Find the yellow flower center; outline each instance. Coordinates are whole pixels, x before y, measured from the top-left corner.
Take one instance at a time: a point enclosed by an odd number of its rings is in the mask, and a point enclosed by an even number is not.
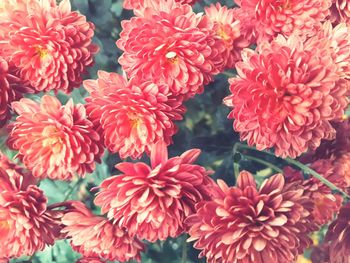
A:
[[[40,59],[44,59],[50,55],[48,50],[47,49],[40,46],[36,46],[38,47],[35,47],[35,49],[40,58]]]
[[[223,25],[221,25],[217,31],[218,32],[216,32],[219,37],[223,40],[226,41],[230,40],[230,37],[225,30]]]
[[[168,61],[173,64],[177,64],[178,62],[178,57],[176,53],[176,52],[171,51],[169,52],[165,55],[165,56]]]
[[[45,127],[42,133],[43,136],[46,137],[42,142],[43,147],[47,147],[51,148],[52,152],[55,154],[60,153],[63,147],[63,141],[61,137],[61,135],[59,131],[56,127],[52,126],[47,126],[49,127]]]
[[[130,122],[131,127],[134,128],[140,127],[139,126],[142,122],[140,118],[139,118],[137,114],[133,113],[128,113],[128,117]]]

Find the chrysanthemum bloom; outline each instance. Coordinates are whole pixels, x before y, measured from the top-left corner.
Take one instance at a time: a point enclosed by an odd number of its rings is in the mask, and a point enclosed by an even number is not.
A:
[[[95,215],[82,203],[76,201],[74,202],[69,202],[71,207],[61,220],[64,227],[61,233],[65,233],[67,238],[71,239],[71,244],[74,249],[86,257],[100,257],[107,260],[125,262],[131,259],[139,261],[141,260],[140,253],[145,247],[139,239],[130,237],[127,231],[114,224],[105,218]]]
[[[124,174],[105,179],[100,186],[101,191],[98,194],[95,200],[95,204],[102,207],[102,213],[108,213],[109,218],[114,218],[114,222],[119,225],[128,229],[129,234],[138,236],[139,238],[154,242],[158,239],[163,241],[169,237],[176,237],[185,231],[184,219],[194,212],[194,205],[201,200],[208,199],[214,186],[213,181],[208,177],[209,172],[203,167],[193,164],[199,155],[201,150],[193,149],[188,151],[179,156],[168,159],[167,151],[165,143],[159,142],[152,148],[151,157],[151,167],[143,163],[121,163],[115,166]]]
[[[330,14],[330,8],[332,4],[332,0],[283,0],[279,1],[271,0],[264,1],[256,0],[234,0],[242,8],[242,14],[249,16],[250,23],[254,25],[254,33],[258,40],[258,42],[265,41],[269,41],[278,34],[283,34],[285,37],[294,34],[305,37],[314,35],[319,29],[322,23]]]
[[[123,8],[133,10],[139,9],[140,7],[142,8],[147,0],[124,0],[123,3]],[[199,0],[174,0],[177,2],[183,4],[189,4],[191,5],[198,1]]]
[[[72,89],[80,86],[82,82],[82,75],[87,72],[86,68],[92,66],[93,62],[93,56],[98,50],[97,46],[92,43],[92,38],[94,34],[94,25],[86,21],[86,17],[77,12],[72,12],[69,0],[62,0],[58,6],[55,0],[41,1],[37,0],[26,3],[19,1],[5,0],[7,15],[0,23],[0,28],[8,27],[9,31],[5,36],[0,46],[6,58],[19,69],[21,79],[27,80],[38,91],[61,90],[69,93]],[[21,2],[21,8],[17,7],[18,2]]]
[[[12,101],[20,99],[23,92],[28,92],[31,90],[27,87],[27,83],[21,81],[15,73],[15,70],[11,67],[8,64],[1,56],[0,58],[0,127],[2,127],[6,124],[7,120],[11,118],[11,105],[10,107]]]
[[[288,156],[294,158],[310,149],[315,149],[320,145],[321,139],[333,139],[336,133],[329,121],[340,119],[344,114],[347,103],[348,86],[339,85],[340,78],[337,73],[338,67],[333,61],[331,53],[315,45],[305,48],[301,40],[295,36],[286,39],[281,35],[271,43],[260,46],[258,52],[246,49],[243,54],[243,61],[236,64],[238,77],[229,79],[232,94],[223,100],[226,105],[233,108],[228,117],[234,119],[234,129],[240,133],[242,140],[247,140],[249,145],[254,145],[260,150],[275,147],[275,155],[284,157]]]
[[[201,14],[195,14],[189,4],[182,5],[174,2],[174,0],[168,0],[164,1],[149,1],[150,8],[147,4],[138,14],[140,17],[134,17],[129,20],[122,21],[122,26],[123,30],[116,45],[124,52],[118,61],[126,72],[129,78],[136,76],[146,79],[150,79],[156,82],[164,82],[168,84],[174,96],[180,95],[185,98],[189,98],[203,91],[203,84],[207,84],[218,71],[213,64],[211,57],[220,55],[212,52],[211,46],[216,44],[207,27],[207,22],[206,17]]]
[[[213,47],[221,47],[216,51],[224,53],[222,56],[223,58],[222,65],[217,66],[220,72],[225,68],[232,68],[237,61],[241,59],[241,49],[248,47],[250,43],[245,39],[241,35],[240,21],[235,18],[235,13],[234,9],[230,9],[225,6],[221,6],[220,2],[215,5],[213,4],[209,7],[205,7],[205,13],[208,18],[210,22],[210,29],[216,37],[216,39],[219,43]],[[216,64],[216,61],[213,62]]]
[[[323,225],[328,223],[334,219],[334,215],[337,214],[342,204],[343,199],[341,195],[337,194],[333,194],[331,189],[316,178],[312,177],[308,179],[304,179],[303,175],[301,171],[297,171],[287,166],[284,170],[284,174],[287,179],[287,182],[296,182],[303,187],[304,191],[304,195],[308,196],[313,202],[313,209],[312,214],[314,218],[314,222],[319,226]],[[326,179],[341,189],[344,189],[346,185],[344,179],[335,171],[335,167],[330,159],[320,159],[310,165],[310,168],[314,170],[320,174]]]
[[[329,227],[326,237],[326,241],[328,241],[330,246],[330,262],[332,263],[349,262],[347,261],[341,261],[341,259],[350,259],[350,204],[346,204],[341,208],[337,218]]]
[[[333,3],[331,7],[331,15],[330,20],[333,22],[331,23],[337,24],[342,22],[346,23],[350,25],[350,2],[347,0],[333,0]]]
[[[337,72],[341,78],[350,79],[350,24],[341,23],[337,26],[333,27],[330,21],[326,21],[322,26],[321,30],[319,30],[316,36],[311,38],[306,41],[306,46],[308,49],[312,49],[316,47],[321,47],[330,52],[334,62],[337,66]],[[349,80],[344,80],[345,83],[341,85],[347,85],[349,90]]]
[[[82,176],[93,171],[95,167],[95,161],[100,161],[103,150],[100,140],[100,136],[94,131],[92,122],[87,119],[84,106],[80,104],[74,106],[72,99],[63,107],[57,98],[46,95],[42,97],[40,104],[28,99],[22,99],[18,102],[13,102],[13,108],[19,115],[14,123],[10,124],[12,129],[9,136],[8,143],[11,148],[19,151],[18,156],[35,177],[68,180],[72,179],[75,173]]]
[[[196,241],[194,247],[201,250],[200,257],[206,256],[208,262],[232,263],[293,262],[299,254],[312,242],[308,237],[309,230],[308,226],[312,218],[309,211],[311,203],[304,195],[302,188],[286,184],[282,175],[278,174],[273,176],[264,182],[258,190],[253,177],[249,172],[240,172],[237,182],[237,187],[228,187],[223,181],[219,180],[220,196],[210,201],[202,201],[196,205],[197,212],[186,220],[190,227],[189,232],[190,236],[189,241]]]
[[[43,250],[48,244],[52,245],[59,232],[58,226],[54,217],[47,209],[47,199],[41,190],[37,186],[27,183],[33,180],[26,178],[29,174],[19,174],[15,169],[11,169],[12,164],[2,158],[2,163],[5,162],[4,169],[0,166],[0,243],[0,255],[5,258],[18,257],[25,255],[33,255],[36,251]]]
[[[346,183],[346,187],[350,187],[350,151],[348,152],[338,156],[335,160],[333,164],[334,164],[335,173],[342,177]]]
[[[169,145],[172,141],[172,136],[178,131],[173,121],[177,120],[181,120],[185,109],[181,102],[171,95],[169,88],[166,84],[156,84],[151,81],[145,81],[135,78],[127,82],[125,78],[115,73],[109,73],[102,71],[98,71],[98,80],[92,80],[84,81],[85,88],[90,92],[90,97],[86,98],[87,103],[86,107],[89,118],[93,121],[99,132],[103,136],[106,147],[113,153],[118,152],[121,158],[131,157],[138,158],[145,152],[149,155],[152,145],[159,140],[163,140]]]

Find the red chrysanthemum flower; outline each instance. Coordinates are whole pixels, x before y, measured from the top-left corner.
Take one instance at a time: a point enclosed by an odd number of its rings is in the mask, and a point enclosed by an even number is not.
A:
[[[144,248],[144,246],[140,240],[130,237],[127,231],[112,223],[105,218],[95,215],[82,203],[75,201],[70,203],[70,207],[62,218],[61,220],[64,227],[61,233],[65,233],[67,238],[70,238],[73,249],[77,251],[86,257],[100,257],[106,260],[117,260],[121,262],[125,262],[131,259],[134,259],[140,262],[141,258],[140,253]]]
[[[303,187],[304,191],[304,195],[308,196],[313,202],[313,207],[312,214],[314,218],[314,222],[319,226],[323,225],[328,223],[334,219],[334,215],[337,214],[342,204],[343,199],[341,195],[337,194],[333,194],[331,189],[316,178],[312,177],[308,179],[304,179],[302,172],[294,170],[290,167],[286,167],[284,170],[284,174],[287,178],[287,182],[296,182]],[[314,170],[320,174],[326,179],[341,189],[345,189],[345,182],[343,178],[336,172],[332,162],[330,159],[320,159],[311,164],[310,168]]]
[[[185,98],[189,98],[203,91],[203,84],[207,84],[212,79],[212,75],[219,72],[213,64],[211,58],[220,55],[212,52],[211,46],[215,45],[215,41],[207,28],[207,19],[201,14],[195,14],[190,5],[183,5],[176,3],[172,0],[164,1],[150,1],[142,10],[137,13],[138,17],[134,17],[129,20],[122,21],[122,26],[123,30],[116,45],[124,52],[118,60],[130,78],[136,76],[158,82],[164,82],[168,84],[174,96],[180,95]]]
[[[243,9],[241,14],[249,17],[249,23],[254,25],[254,34],[257,38],[258,42],[271,40],[278,34],[282,34],[285,36],[298,35],[304,37],[315,35],[320,28],[321,24],[330,14],[330,8],[333,0],[283,0],[279,1],[271,0],[264,1],[256,0],[234,0]]]
[[[128,229],[130,235],[136,235],[140,238],[153,242],[157,240],[164,240],[170,237],[176,237],[185,231],[185,226],[184,222],[185,218],[194,212],[194,205],[201,200],[209,198],[214,184],[212,180],[208,177],[209,172],[202,167],[193,163],[200,154],[200,150],[194,149],[188,151],[179,156],[168,159],[166,146],[164,142],[158,142],[153,148],[151,154],[151,167],[143,163],[121,163],[115,166],[124,174],[105,179],[100,186],[101,190],[95,200],[95,204],[102,207],[102,212],[107,213],[109,218],[114,218],[114,222],[119,225]]]
[[[169,145],[172,141],[172,136],[177,132],[177,128],[172,121],[181,120],[185,109],[181,102],[171,95],[168,85],[162,84],[156,84],[151,81],[142,81],[136,78],[127,82],[125,78],[115,73],[109,73],[102,71],[98,71],[98,80],[92,80],[84,81],[85,88],[90,92],[90,97],[86,98],[87,103],[86,107],[89,117],[94,123],[103,137],[106,147],[112,152],[119,152],[120,157],[124,158],[128,157],[137,158],[141,157],[144,152],[149,153],[153,144],[160,140],[164,140]]]
[[[7,13],[0,23],[0,28],[7,28],[9,32],[2,37],[3,39],[0,49],[5,57],[19,69],[21,79],[29,81],[32,86],[38,91],[61,90],[69,93],[72,89],[80,86],[82,82],[82,75],[87,72],[86,68],[92,66],[93,62],[93,56],[98,50],[97,46],[92,43],[92,38],[94,34],[94,25],[86,21],[86,17],[77,12],[72,12],[69,0],[62,0],[58,6],[55,0],[42,1],[34,0],[23,3],[23,1],[15,1],[5,0],[5,4]]]
[[[315,149],[320,145],[321,139],[333,139],[336,133],[329,121],[341,119],[347,104],[348,85],[341,85],[336,65],[333,61],[332,54],[316,45],[305,47],[300,39],[294,36],[286,39],[280,35],[276,40],[259,47],[259,51],[244,50],[243,61],[236,64],[238,77],[229,79],[232,94],[223,100],[226,105],[233,108],[228,117],[235,119],[234,124],[235,130],[241,133],[241,140],[247,140],[249,145],[256,145],[257,149],[262,150],[268,148],[275,147],[275,155],[284,157],[289,156],[294,158],[310,149]]]
[[[346,204],[341,208],[337,218],[329,227],[326,237],[326,241],[329,242],[330,256],[330,263],[343,263],[347,262],[350,257],[350,204]]]
[[[100,136],[94,131],[92,122],[87,119],[84,106],[80,104],[74,106],[72,99],[63,107],[57,98],[45,95],[39,104],[29,99],[22,99],[18,102],[13,102],[13,108],[19,115],[16,120],[11,126],[12,129],[9,136],[8,143],[11,148],[19,151],[18,156],[35,177],[39,177],[43,178],[48,177],[52,179],[70,180],[76,172],[79,176],[84,176],[87,172],[90,173],[95,169],[95,161],[100,161],[103,150],[100,140]]]
[[[11,102],[20,99],[22,95],[22,93],[31,91],[29,87],[28,88],[28,83],[21,81],[16,74],[15,69],[9,66],[7,62],[0,56],[0,127],[3,127],[6,123],[11,117]]]
[[[245,172],[241,172],[238,178],[237,187],[229,187],[222,181],[218,181],[220,188],[220,196],[210,201],[202,201],[196,205],[197,212],[186,220],[190,227],[189,231],[190,237],[189,241],[195,240],[194,248],[202,250],[200,256],[206,256],[208,262],[234,263],[291,262],[312,242],[308,237],[310,220],[312,219],[309,210],[312,202],[304,194],[303,189],[290,184],[286,184],[281,174],[275,175],[264,182],[258,190],[252,174]]]
[[[221,71],[226,68],[232,68],[237,61],[241,59],[241,50],[249,46],[250,42],[245,39],[241,36],[241,30],[240,21],[235,18],[235,9],[229,9],[225,6],[221,6],[220,2],[215,5],[213,4],[209,7],[205,7],[205,13],[209,20],[210,29],[216,37],[217,45],[213,46],[213,49],[217,48],[216,52],[221,53],[222,60],[219,66],[217,63],[221,60],[213,61],[213,62],[220,72]]]
[[[344,22],[350,25],[350,2],[347,0],[333,0],[333,3],[331,9],[331,15],[330,19],[332,23],[336,24]]]
[[[7,258],[18,257],[26,255],[33,255],[36,251],[43,250],[48,244],[52,245],[55,239],[59,234],[59,227],[53,213],[47,210],[47,199],[42,191],[35,185],[30,184],[34,181],[29,174],[20,174],[21,169],[14,164],[9,162],[4,156],[1,156],[0,167],[0,256]]]
[[[350,187],[350,151],[348,152],[338,156],[333,163],[335,171],[335,173],[339,176],[346,182],[346,186],[349,187]]]

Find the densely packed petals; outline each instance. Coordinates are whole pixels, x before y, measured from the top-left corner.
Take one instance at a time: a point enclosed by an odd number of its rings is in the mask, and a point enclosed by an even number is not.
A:
[[[129,78],[136,76],[158,82],[164,82],[168,84],[173,95],[189,98],[203,91],[203,85],[208,83],[212,79],[211,75],[219,72],[212,63],[211,57],[219,54],[212,54],[211,46],[215,45],[215,40],[210,36],[206,17],[201,14],[195,14],[192,10],[191,6],[178,4],[171,0],[161,1],[161,5],[158,1],[150,1],[142,10],[138,12],[138,17],[134,17],[129,20],[122,20],[122,26],[123,30],[120,34],[120,38],[117,42],[117,46],[124,52],[118,60],[127,74]]]
[[[330,262],[333,263],[348,262],[344,259],[350,259],[350,204],[346,204],[341,208],[337,218],[329,227],[326,237],[326,241],[329,242],[330,256]]]
[[[0,33],[0,37],[3,41],[0,45],[0,49],[5,57],[16,67],[18,68],[21,79],[28,81],[38,91],[61,90],[69,93],[72,89],[80,86],[82,82],[82,75],[88,71],[85,70],[93,64],[93,56],[98,50],[97,46],[92,43],[92,38],[94,34],[94,25],[86,21],[86,17],[76,12],[72,12],[69,0],[61,1],[58,6],[55,0],[41,1],[37,0],[33,0],[25,2],[18,0],[14,1],[10,0],[4,0],[5,11],[0,23],[0,29],[5,28],[8,32],[4,33]]]
[[[169,88],[166,84],[156,84],[151,81],[145,81],[135,78],[127,82],[125,78],[115,73],[108,73],[103,71],[99,71],[97,80],[88,80],[83,82],[85,87],[90,93],[90,97],[86,98],[87,103],[86,107],[89,117],[103,136],[106,147],[113,153],[118,152],[121,158],[131,157],[139,159],[145,151],[148,155],[153,144],[160,140],[164,140],[169,145],[172,141],[172,136],[178,131],[173,121],[177,120],[181,120],[185,109],[181,101],[179,101],[170,93]]]
[[[141,241],[136,238],[132,238],[125,229],[121,228],[117,225],[102,217],[94,215],[85,205],[77,201],[74,201],[70,203],[69,208],[61,220],[64,227],[62,231],[71,241],[72,248],[80,253],[85,257],[97,258],[100,257],[106,260],[117,260],[121,262],[125,262],[131,259],[134,259],[140,262],[141,258],[139,253],[145,248]],[[100,261],[94,261],[89,261],[82,260],[79,262],[102,262]]]
[[[3,127],[6,123],[11,117],[11,102],[20,99],[22,95],[22,93],[26,92],[30,92],[32,90],[28,87],[28,83],[21,81],[17,74],[16,70],[8,64],[6,60],[0,57],[0,127]]]
[[[312,214],[314,218],[314,223],[321,226],[330,222],[334,219],[334,215],[337,214],[342,204],[343,199],[341,195],[332,192],[330,188],[317,179],[313,177],[305,179],[301,171],[294,170],[290,167],[286,167],[284,170],[284,174],[286,178],[287,182],[296,182],[303,187],[304,191],[304,195],[308,196],[313,202],[313,209]],[[326,179],[341,189],[344,189],[346,186],[344,179],[336,172],[332,162],[330,159],[319,159],[311,164],[310,168],[316,171]]]
[[[46,95],[42,97],[40,104],[28,99],[22,99],[18,102],[13,102],[13,108],[19,115],[14,123],[11,124],[11,131],[9,136],[8,143],[11,148],[19,151],[18,156],[35,177],[66,180],[70,180],[76,174],[83,177],[87,172],[90,173],[95,169],[95,161],[99,162],[103,151],[99,135],[94,131],[92,122],[87,119],[84,106],[80,104],[74,105],[72,100],[69,100],[67,104],[63,106],[57,98]]]
[[[350,25],[350,2],[347,0],[333,0],[333,3],[331,9],[331,15],[330,19],[332,23],[336,24],[344,22]]]
[[[114,219],[115,223],[123,227],[127,228],[130,235],[136,235],[140,238],[153,242],[157,240],[164,240],[170,237],[176,237],[185,231],[186,227],[184,223],[185,218],[194,212],[194,205],[201,200],[207,199],[211,196],[214,185],[213,181],[208,177],[209,172],[203,167],[193,164],[200,154],[200,150],[194,149],[190,150],[179,156],[168,159],[166,146],[164,142],[158,142],[153,148],[151,154],[151,167],[143,163],[121,163],[116,166],[123,174],[106,179],[100,186],[101,191],[98,194],[95,200],[95,204],[102,207],[102,212],[107,213],[109,218]]]
[[[242,140],[247,140],[249,145],[254,145],[260,150],[275,147],[275,155],[284,157],[289,156],[294,158],[310,149],[315,149],[320,145],[321,139],[329,140],[335,138],[335,132],[329,121],[341,119],[348,102],[347,96],[349,92],[348,85],[343,86],[338,83],[343,80],[337,73],[337,66],[333,61],[331,52],[324,51],[323,46],[319,50],[316,45],[309,45],[307,49],[298,37],[294,36],[287,39],[281,36],[271,43],[259,46],[259,51],[245,50],[243,56],[243,61],[236,64],[238,77],[229,79],[232,94],[224,99],[226,105],[233,108],[228,117],[234,119],[234,129],[240,133]]]
[[[37,251],[43,250],[48,245],[52,245],[55,239],[59,234],[59,229],[54,214],[47,210],[47,199],[42,191],[35,185],[30,183],[34,181],[29,174],[20,174],[21,168],[12,163],[5,157],[1,154],[0,167],[0,179],[1,183],[0,190],[0,255],[6,258],[19,257],[25,255],[32,255]]]
[[[218,181],[220,188],[220,196],[210,201],[202,201],[196,205],[197,212],[186,220],[190,227],[189,232],[191,241],[195,240],[194,248],[202,250],[200,256],[206,256],[208,262],[239,263],[286,262],[294,262],[298,254],[302,252],[311,242],[307,236],[310,230],[308,226],[312,218],[310,213],[311,202],[304,194],[304,190],[294,184],[286,184],[281,174],[275,175],[263,182],[262,186],[258,190],[253,177],[250,173],[244,171],[238,176],[237,187],[229,187],[222,181]]]
[[[221,54],[219,58],[212,58],[214,65],[221,71],[226,68],[232,68],[237,61],[241,59],[241,50],[249,46],[250,42],[241,36],[241,28],[240,21],[235,18],[235,9],[230,9],[225,6],[221,6],[218,2],[215,6],[213,3],[210,7],[205,7],[205,13],[209,20],[210,30],[214,33],[217,44],[212,47],[213,51]],[[223,59],[219,60],[221,56]]]
[[[143,7],[147,1],[148,0],[124,0],[123,3],[123,8],[133,10],[134,10],[135,13],[135,9],[136,10]],[[191,5],[198,1],[199,0],[174,0],[177,2],[183,4],[191,4]]]
[[[240,6],[242,11],[241,15],[248,16],[245,20],[254,25],[254,34],[258,41],[259,42],[272,40],[277,34],[282,34],[287,37],[293,34],[303,37],[312,36],[318,31],[321,26],[321,24],[330,14],[330,8],[333,0],[283,0],[279,1],[271,0],[264,1],[256,0],[234,0]]]

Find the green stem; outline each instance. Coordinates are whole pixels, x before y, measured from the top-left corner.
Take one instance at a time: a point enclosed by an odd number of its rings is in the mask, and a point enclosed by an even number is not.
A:
[[[235,161],[234,161],[233,165],[234,171],[234,177],[237,179],[239,175],[239,163]],[[232,159],[234,160],[235,155],[238,151],[239,144],[238,146],[237,142],[233,147],[232,155],[233,153]]]
[[[290,163],[294,165],[306,173],[311,175],[319,180],[331,189],[340,193],[344,196],[348,198],[350,198],[350,196],[346,193],[331,182],[315,171],[307,166],[295,160],[290,158],[286,158],[285,160]]]
[[[63,201],[63,202],[67,201],[70,197],[70,196],[77,187],[83,182],[83,178],[80,177],[75,183],[69,190],[65,195],[65,197]]]
[[[182,244],[182,254],[181,263],[187,263],[187,240],[186,242],[187,238],[187,237],[186,233],[183,237]]]
[[[271,163],[256,157],[250,156],[248,155],[244,155],[245,158],[261,164],[274,170],[279,173],[283,174],[283,170]]]
[[[350,196],[331,182],[315,171],[307,166],[293,159],[289,158],[280,158],[284,160],[289,163],[292,164],[297,167],[304,172],[304,173],[309,174],[316,178],[331,189],[340,193],[344,196],[349,199],[350,197]],[[240,143],[235,143],[236,151],[240,148],[252,150],[260,152],[265,153],[276,158],[280,157],[275,156],[272,152],[266,151],[260,151],[254,147],[251,147],[247,145]]]

